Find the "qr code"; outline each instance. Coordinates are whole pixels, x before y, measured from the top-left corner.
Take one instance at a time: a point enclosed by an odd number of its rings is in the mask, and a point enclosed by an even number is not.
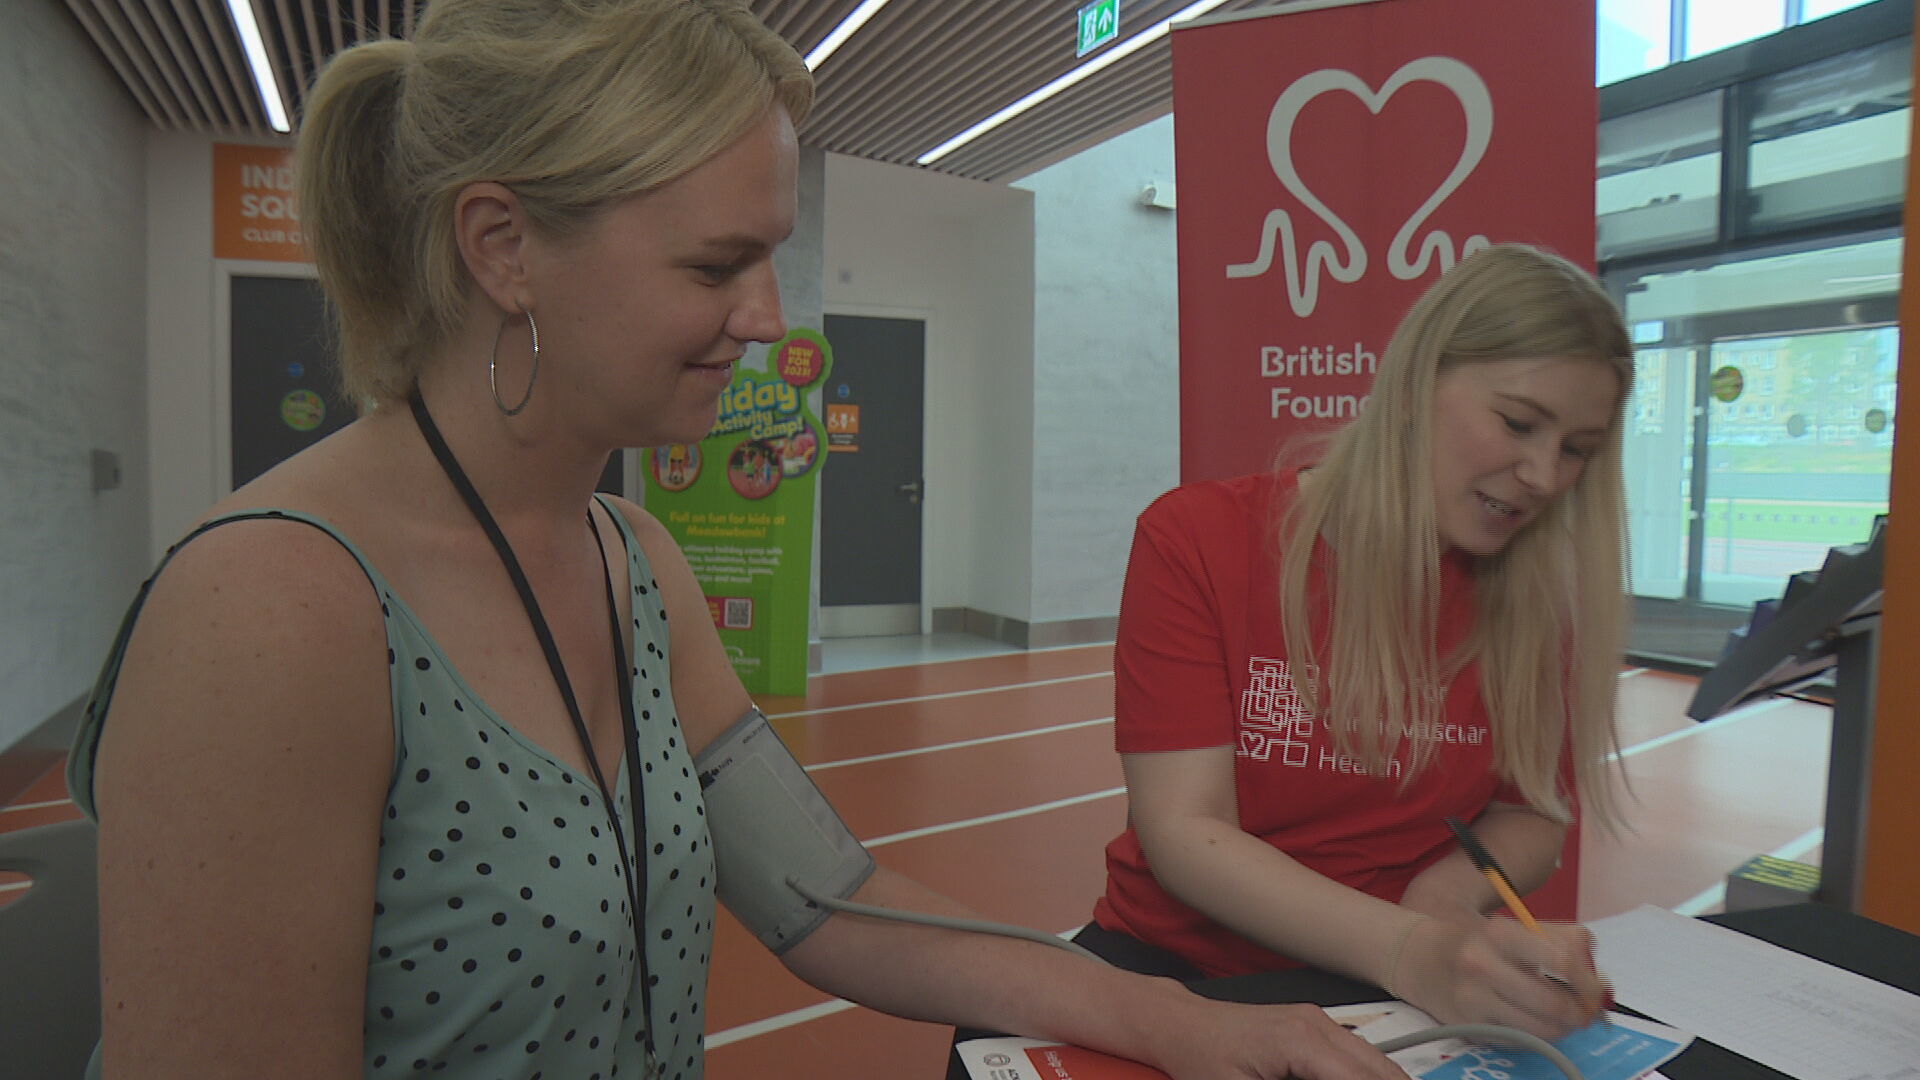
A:
[[[753,628],[753,600],[749,598],[729,598],[724,601],[722,621],[722,628],[743,630]]]

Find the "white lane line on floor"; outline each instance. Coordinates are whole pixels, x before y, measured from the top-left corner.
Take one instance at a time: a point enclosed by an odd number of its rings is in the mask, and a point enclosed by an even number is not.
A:
[[[1028,648],[1010,646],[992,651],[924,659],[901,657],[895,662],[891,657],[887,662],[866,666],[850,667],[813,673],[812,678],[833,678],[841,676],[856,676],[866,672],[914,667],[930,667],[948,664],[973,662],[1039,653],[1063,652],[1082,649],[1113,649],[1113,641],[1068,645]]]
[[[1762,714],[1791,703],[1788,699],[1773,698],[1745,706],[1711,720],[1691,723],[1688,727],[1624,748],[1615,756],[1618,761],[1687,738]]]
[[[703,1044],[709,1052],[729,1044],[835,1014],[856,1007],[855,1003],[837,998],[821,1003],[734,1027],[708,1036]]]
[[[0,814],[50,808],[71,805],[73,801],[70,797],[62,799],[31,803],[18,804],[0,807]]]
[[[1726,883],[1724,879],[1672,909],[1677,914],[1695,918],[1725,904]],[[1824,828],[1816,828],[1770,853],[1773,857],[1790,860],[1796,860],[1824,842]]]
[[[862,841],[868,848],[882,846],[907,840],[1029,816],[1124,794],[1126,789],[1121,786],[1013,810],[916,829],[869,839]]]
[[[1105,717],[989,736],[824,762],[806,766],[808,773],[846,766],[863,764],[1024,738],[1101,725],[1111,725],[1113,718]]]
[[[704,1045],[707,1050],[714,1050],[732,1043],[780,1030],[857,1007],[855,1003],[837,998],[727,1029],[705,1038]],[[1054,935],[1063,939],[1069,939],[1083,927],[1077,926]]]
[[[1798,860],[1810,851],[1824,843],[1824,826],[1810,830],[1794,841],[1770,853],[1775,857],[1788,860]]]
[[[1112,671],[1103,671],[1085,674],[1024,682],[1002,684],[966,690],[952,691],[923,695],[767,714],[769,719],[793,718],[890,706],[987,694],[1095,679],[1112,678]]]

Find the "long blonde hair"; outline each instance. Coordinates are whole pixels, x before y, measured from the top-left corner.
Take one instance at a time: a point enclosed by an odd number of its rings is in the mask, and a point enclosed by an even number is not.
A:
[[[736,0],[431,0],[411,41],[377,40],[343,51],[325,67],[309,96],[296,154],[302,226],[336,316],[345,389],[355,401],[374,402],[403,398],[418,378],[418,364],[457,327],[470,281],[455,245],[453,210],[459,191],[475,181],[497,181],[514,190],[534,226],[559,239],[575,234],[609,204],[689,172],[744,134],[777,102],[797,124],[812,105],[812,79],[799,55]]]
[[[1620,418],[1633,381],[1632,348],[1617,308],[1590,275],[1566,260],[1524,245],[1506,244],[1475,252],[1443,275],[1413,306],[1388,345],[1371,395],[1355,420],[1335,434],[1278,528],[1283,559],[1280,581],[1281,624],[1306,706],[1329,723],[1337,747],[1377,772],[1406,744],[1409,779],[1433,758],[1446,683],[1477,658],[1499,774],[1517,786],[1531,807],[1557,820],[1569,820],[1573,808],[1557,777],[1567,731],[1582,801],[1605,825],[1617,822],[1618,797],[1608,765],[1619,744],[1613,711],[1627,612]],[[1437,655],[1441,554],[1430,467],[1435,386],[1443,372],[1460,364],[1546,358],[1589,359],[1610,365],[1622,388],[1607,435],[1573,486],[1495,555],[1474,559],[1476,626],[1456,655]],[[1322,575],[1332,597],[1324,655],[1309,614],[1309,575]],[[1323,538],[1334,556],[1326,561],[1308,557]]]

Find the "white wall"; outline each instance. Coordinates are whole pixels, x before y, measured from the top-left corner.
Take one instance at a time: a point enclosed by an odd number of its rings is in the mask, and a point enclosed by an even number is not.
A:
[[[926,319],[926,475],[924,604],[931,608],[965,607],[1022,620],[1031,618],[1031,567],[1033,406],[1032,197],[1023,191],[830,153],[827,160],[824,308],[829,313],[897,316]]]
[[[1170,182],[1174,177],[1173,118],[1161,118],[1023,179],[1014,186],[1034,192],[1034,486],[1032,622],[1116,615],[1135,515],[1178,479],[1178,364],[1175,211],[1142,206],[1137,198],[1148,181]]]
[[[54,3],[11,4],[0,37],[0,207],[0,751],[5,751],[88,689],[145,568],[147,506],[142,319],[145,307],[142,116],[66,9]],[[119,455],[123,482],[116,490],[92,491],[90,453],[97,447]]]
[[[225,307],[217,295],[228,274],[260,273],[278,275],[311,273],[310,266],[213,259],[212,166],[214,139],[204,134],[152,131],[147,137],[147,205],[167,208],[148,219],[146,268],[152,301],[147,319],[149,447],[152,491],[151,540],[154,559],[191,527],[211,505],[230,491],[221,426],[229,421],[220,364],[227,362],[225,339],[218,320]],[[776,256],[784,313],[792,325],[819,325],[822,158],[820,151],[806,150],[800,164],[801,213],[793,235]],[[765,368],[765,346],[755,346],[744,359],[748,366]]]
[[[150,301],[147,316],[147,410],[151,492],[150,543],[153,560],[191,527],[224,492],[216,475],[215,418],[214,261],[212,257],[212,139],[203,134],[154,131],[147,138],[147,205],[155,209],[148,216],[146,270]]]

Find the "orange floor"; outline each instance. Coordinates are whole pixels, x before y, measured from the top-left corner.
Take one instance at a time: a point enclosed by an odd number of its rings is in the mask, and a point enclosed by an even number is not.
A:
[[[909,874],[992,917],[1058,932],[1083,923],[1102,884],[1101,849],[1125,819],[1120,770],[1111,749],[1111,646],[1091,646],[814,677],[807,697],[763,700],[776,727],[881,863]],[[1636,801],[1629,806],[1633,831],[1615,838],[1590,830],[1583,840],[1580,917],[1592,920],[1648,902],[1694,914],[1718,910],[1718,887],[1729,870],[1760,851],[1818,862],[1829,717],[1826,709],[1792,700],[1754,704],[1705,725],[1683,716],[1694,682],[1662,673],[1629,670],[1620,685],[1623,759]],[[951,1029],[883,1016],[830,998],[795,980],[724,913],[716,942],[710,1001],[708,1076],[714,1080],[837,1080],[849,1076],[941,1076]],[[0,832],[77,817],[56,769],[0,813]],[[24,881],[0,875],[0,905],[20,895]]]

